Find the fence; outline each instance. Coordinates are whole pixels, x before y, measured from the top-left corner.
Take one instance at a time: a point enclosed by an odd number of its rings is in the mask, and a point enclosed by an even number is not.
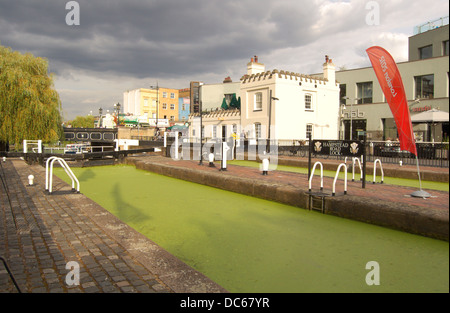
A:
[[[399,142],[381,141],[368,141],[366,144],[366,153],[367,161],[372,162],[379,158],[384,163],[393,163],[407,165],[416,165],[416,157],[408,151],[401,151]],[[418,142],[416,146],[418,154],[419,164],[423,166],[442,167],[449,167],[449,142],[443,142],[439,143],[433,142]],[[278,150],[279,155],[307,157],[309,152],[309,145],[308,141],[292,141],[289,145],[287,141],[279,141]],[[333,156],[314,156],[320,158],[330,158],[339,160],[343,160],[345,157]]]
[[[400,146],[399,142],[381,141],[366,141],[366,150],[367,162],[373,162],[378,159],[385,163],[409,165],[416,165],[416,157],[409,152],[400,150]],[[449,142],[418,142],[416,145],[418,153],[419,165],[426,166],[449,168]],[[270,150],[275,151],[276,149],[279,156],[308,157],[309,149],[309,144],[308,140],[270,140]],[[244,145],[244,152],[251,151],[259,151],[259,147],[248,148],[252,146],[266,147],[269,148],[269,140],[246,140],[241,140],[241,144]],[[345,160],[343,156],[326,156],[315,155],[314,158]],[[193,144],[199,142],[199,138],[183,138],[180,142],[180,144],[184,141]],[[207,142],[217,142],[222,140],[216,139],[204,138],[203,145]],[[172,141],[168,142],[169,146]]]

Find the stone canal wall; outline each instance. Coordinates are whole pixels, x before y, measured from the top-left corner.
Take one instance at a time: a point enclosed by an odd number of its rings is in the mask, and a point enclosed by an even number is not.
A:
[[[372,194],[367,196],[351,195],[333,197],[329,196],[323,197],[324,213],[412,233],[447,241],[449,240],[449,222],[448,209],[419,206],[379,198]],[[208,166],[190,168],[186,163],[165,161],[161,158],[130,158],[124,159],[126,164],[134,165],[136,168],[171,177],[209,186],[246,195],[278,202],[302,208],[308,208],[310,196],[305,182],[303,190],[287,182],[283,184],[279,181],[263,180],[258,179],[254,175],[224,175],[219,171],[200,170]],[[385,185],[387,189],[392,189],[394,187]],[[447,197],[448,203],[448,193],[442,194]]]

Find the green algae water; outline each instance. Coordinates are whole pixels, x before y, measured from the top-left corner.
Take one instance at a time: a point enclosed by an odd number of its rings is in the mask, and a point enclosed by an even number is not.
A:
[[[449,243],[376,226],[322,214],[159,175],[136,169],[131,166],[102,167],[73,169],[81,184],[81,192],[98,203],[120,219],[195,269],[201,272],[231,292],[283,292],[287,293],[302,292],[449,292]],[[379,266],[379,285],[367,285],[366,276],[371,277],[373,268],[365,269],[369,261],[375,261]],[[54,171],[60,177],[69,182],[66,174],[59,168]]]

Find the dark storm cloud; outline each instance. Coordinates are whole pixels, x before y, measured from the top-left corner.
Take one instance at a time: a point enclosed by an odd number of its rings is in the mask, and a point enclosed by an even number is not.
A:
[[[69,11],[64,8],[68,1],[51,0],[27,1],[23,0],[7,1],[0,0],[0,25],[2,32],[0,40],[2,44],[23,51],[28,51],[49,59],[52,71],[60,73],[74,68],[102,72],[109,72],[142,78],[147,76],[170,77],[174,75],[185,75],[191,72],[208,72],[223,68],[228,61],[246,59],[255,54],[263,54],[274,49],[301,45],[308,42],[313,36],[312,26],[317,18],[318,11],[311,0],[305,2],[280,0],[276,1],[251,0],[243,1],[194,0],[184,1],[176,0],[134,1],[102,0],[79,0],[80,10],[80,26],[68,26],[65,22],[66,15]]]

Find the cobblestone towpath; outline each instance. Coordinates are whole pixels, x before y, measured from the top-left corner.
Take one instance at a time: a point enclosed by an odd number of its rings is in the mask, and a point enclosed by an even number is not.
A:
[[[73,193],[70,186],[54,176],[54,192],[50,197],[45,190],[45,168],[37,165],[31,166],[19,159],[7,159],[6,162],[1,161],[0,206],[0,293],[134,293],[225,292],[227,291],[173,256],[147,238],[138,233],[82,194]],[[34,185],[28,186],[28,175],[34,175]]]

